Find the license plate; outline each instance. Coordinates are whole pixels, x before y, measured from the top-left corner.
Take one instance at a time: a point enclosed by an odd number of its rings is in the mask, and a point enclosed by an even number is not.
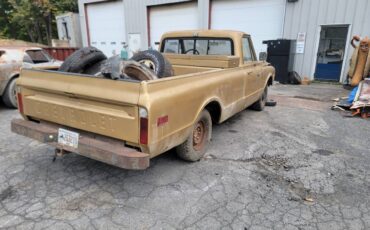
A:
[[[73,132],[65,129],[59,128],[58,133],[58,143],[62,145],[67,146],[74,148],[78,148],[79,134],[80,133]]]

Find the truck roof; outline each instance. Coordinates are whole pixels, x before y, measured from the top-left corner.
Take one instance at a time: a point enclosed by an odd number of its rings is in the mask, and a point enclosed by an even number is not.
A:
[[[235,38],[239,38],[244,35],[249,35],[245,33],[240,31],[228,30],[183,30],[181,31],[174,31],[168,32],[163,34],[162,39],[173,37],[192,37],[196,36],[203,37],[212,37]]]

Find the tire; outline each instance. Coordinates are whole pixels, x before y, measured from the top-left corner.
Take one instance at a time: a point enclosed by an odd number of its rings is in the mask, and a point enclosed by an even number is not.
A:
[[[160,52],[153,50],[147,50],[138,53],[134,55],[131,59],[132,60],[140,63],[145,65],[151,69],[157,76],[159,78],[169,77],[173,75],[172,65],[171,64]]]
[[[277,102],[272,100],[268,101],[266,101],[265,106],[268,106],[273,107],[277,105]]]
[[[302,80],[300,76],[296,71],[292,71],[291,73],[290,71],[288,75],[289,83],[293,84],[297,84],[298,85],[302,83]]]
[[[267,99],[268,93],[268,87],[266,86],[263,93],[262,94],[258,101],[253,104],[252,103],[251,109],[258,111],[263,111],[265,107]]]
[[[5,105],[10,108],[17,108],[17,100],[15,91],[16,89],[16,79],[18,78],[12,78],[14,79],[10,80],[6,88],[2,97],[2,99]]]
[[[211,139],[212,131],[212,120],[210,115],[207,110],[203,110],[197,119],[194,125],[193,124],[193,129],[191,134],[184,143],[175,148],[178,156],[184,160],[194,162],[199,160],[203,157],[207,150]],[[199,130],[203,130],[200,133]]]
[[[83,73],[85,74],[92,75],[96,76],[97,74],[101,73],[101,71],[103,67],[107,61],[108,60],[103,60],[99,62],[98,62],[93,65],[86,68]]]
[[[107,59],[107,58],[101,51],[94,47],[86,47],[78,50],[73,53],[65,60],[61,66],[58,71],[65,72],[80,73],[84,73],[84,71],[88,69],[88,68],[101,61]]]

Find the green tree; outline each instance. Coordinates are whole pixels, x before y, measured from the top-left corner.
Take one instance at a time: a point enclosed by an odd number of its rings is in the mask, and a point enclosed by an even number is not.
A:
[[[56,37],[56,25],[55,16],[62,13],[71,11],[72,12],[78,12],[77,0],[1,0],[0,7],[0,25],[5,25],[0,28],[0,36],[10,38],[19,39],[51,45],[51,40]]]
[[[1,0],[0,3],[0,37],[3,38],[9,38],[23,39],[27,39],[27,35],[21,32],[21,27],[17,24],[13,23],[11,20],[11,16],[14,11],[14,9],[12,5],[9,1],[5,0]]]

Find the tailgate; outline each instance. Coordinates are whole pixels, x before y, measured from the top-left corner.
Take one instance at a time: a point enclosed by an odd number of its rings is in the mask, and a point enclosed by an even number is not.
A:
[[[136,82],[120,81],[57,72],[23,69],[17,83],[20,87],[23,103],[23,114],[38,120],[43,120],[107,136],[116,138],[134,143],[138,143],[139,135],[138,109],[137,105],[140,91],[140,83]]]

